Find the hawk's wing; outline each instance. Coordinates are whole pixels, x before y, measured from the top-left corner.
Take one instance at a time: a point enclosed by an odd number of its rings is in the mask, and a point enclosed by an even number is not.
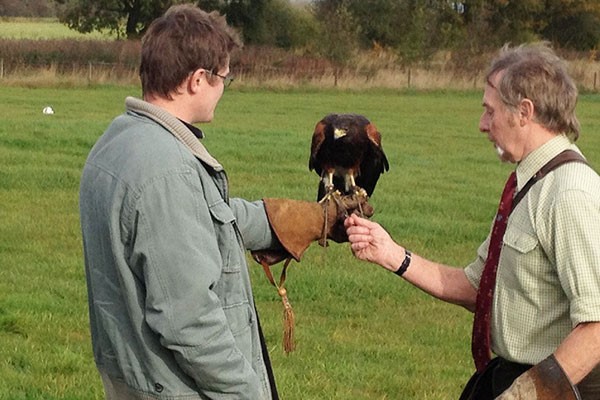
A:
[[[370,123],[366,128],[368,138],[372,144],[372,148],[378,160],[378,164],[380,167],[380,173],[382,173],[389,170],[389,163],[381,145],[381,134],[377,129],[374,124]]]
[[[326,126],[325,122],[322,120],[316,124],[312,139],[310,155],[309,164],[309,170],[315,170],[320,176],[322,171],[322,167],[319,163],[317,159],[317,155],[320,148],[325,139],[325,130]]]
[[[389,163],[381,145],[381,135],[374,124],[370,123],[365,128],[365,132],[369,140],[368,142],[369,146],[365,151],[360,167],[360,173],[356,180],[356,184],[365,190],[369,196],[371,196],[381,174],[389,169]]]

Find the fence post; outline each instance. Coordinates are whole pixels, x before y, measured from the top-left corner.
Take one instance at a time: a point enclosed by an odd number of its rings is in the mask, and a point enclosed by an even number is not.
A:
[[[598,74],[596,70],[594,73],[594,84],[593,86],[595,92],[597,88],[597,74]]]
[[[0,79],[3,79],[4,77],[4,60],[2,57],[0,60]]]
[[[92,63],[91,60],[88,64],[88,81],[90,81],[91,83],[92,77]]]
[[[408,70],[407,79],[407,83],[409,90],[411,87],[411,69],[409,66]]]

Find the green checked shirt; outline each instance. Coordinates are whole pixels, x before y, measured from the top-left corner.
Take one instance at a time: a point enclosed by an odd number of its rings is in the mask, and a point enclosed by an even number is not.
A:
[[[560,166],[534,185],[513,211],[509,219],[499,263],[493,302],[491,327],[492,349],[496,354],[510,361],[535,365],[552,353],[578,323],[600,320],[600,178],[594,170],[583,163],[572,162]],[[534,151],[517,165],[517,190],[521,189],[538,170],[556,155],[567,149],[580,150],[562,134]],[[464,270],[473,287],[478,287],[487,254],[490,236],[480,247],[477,259]]]

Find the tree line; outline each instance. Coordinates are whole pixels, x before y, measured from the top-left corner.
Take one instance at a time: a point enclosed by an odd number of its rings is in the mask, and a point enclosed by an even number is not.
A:
[[[548,40],[558,48],[580,51],[596,50],[600,43],[600,0],[470,0],[460,1],[438,0],[315,0],[298,5],[287,0],[133,0],[0,0],[0,16],[7,15],[7,9],[25,5],[25,11],[36,9],[55,12],[60,21],[80,32],[109,31],[124,39],[135,39],[142,35],[152,20],[164,12],[169,6],[179,3],[194,3],[208,11],[216,10],[225,15],[229,23],[239,29],[246,44],[278,47],[308,54],[323,56],[342,66],[351,59],[354,52],[366,49],[380,49],[394,53],[401,62],[408,65],[428,60],[441,51],[449,51],[455,54],[478,55],[508,42],[515,44],[535,40]]]

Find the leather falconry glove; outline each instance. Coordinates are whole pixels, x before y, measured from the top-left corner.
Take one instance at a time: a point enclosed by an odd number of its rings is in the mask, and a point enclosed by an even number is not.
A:
[[[325,246],[327,238],[340,242],[349,241],[343,224],[345,217],[357,210],[369,218],[373,213],[373,209],[367,202],[366,196],[349,195],[345,196],[334,195],[327,201],[322,203],[285,199],[267,198],[263,200],[267,216],[272,229],[282,246],[282,249],[253,251],[251,253],[255,261],[261,264],[271,284],[276,287],[284,305],[283,318],[284,323],[283,336],[283,348],[286,354],[295,349],[294,336],[294,314],[287,295],[287,291],[284,286],[287,267],[292,258],[299,262],[303,254],[313,241],[320,240],[320,244]],[[279,283],[275,281],[269,266],[286,260],[281,272]]]
[[[345,217],[360,209],[365,217],[373,216],[373,208],[367,201],[367,197],[350,195],[332,197],[331,201],[322,204],[315,202],[275,198],[267,198],[263,200],[269,222],[273,231],[285,250],[275,250],[253,251],[252,255],[257,262],[265,261],[268,265],[272,265],[290,257],[299,262],[303,254],[312,242],[325,237],[339,243],[349,241],[343,224]],[[327,243],[319,243],[325,247]]]
[[[533,367],[518,377],[509,388],[496,398],[496,400],[581,400],[578,390],[570,381],[557,361],[553,354]]]

